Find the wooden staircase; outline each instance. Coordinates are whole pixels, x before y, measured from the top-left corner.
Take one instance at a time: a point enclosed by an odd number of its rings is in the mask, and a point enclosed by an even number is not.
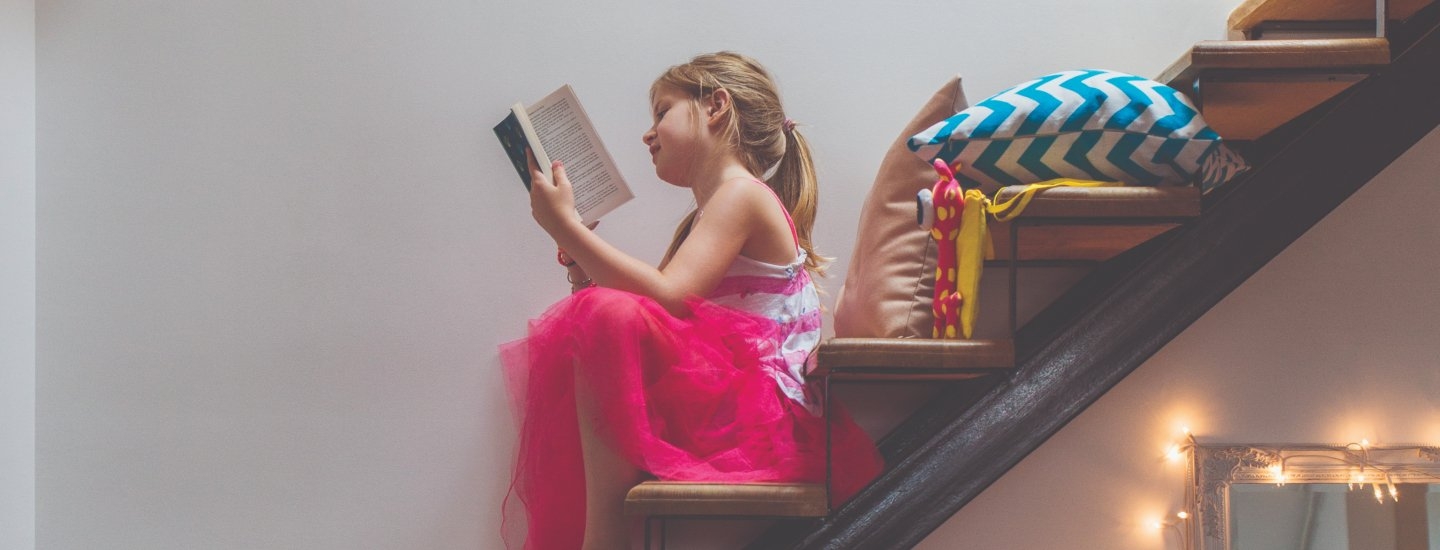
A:
[[[1231,15],[1231,37],[1263,39],[1201,42],[1166,71],[1159,80],[1193,96],[1209,123],[1224,137],[1238,139],[1255,170],[1204,198],[1190,191],[1119,189],[1054,189],[1041,194],[1014,226],[995,230],[997,250],[1011,270],[1012,305],[1016,262],[1103,261],[1092,273],[1014,335],[1014,341],[943,342],[904,340],[833,340],[821,346],[819,375],[827,379],[944,380],[985,372],[1005,374],[982,382],[953,382],[880,443],[891,467],[876,482],[838,510],[818,511],[826,497],[802,486],[785,490],[811,499],[769,515],[809,518],[783,521],[752,543],[751,548],[911,548],[1133,370],[1440,122],[1440,55],[1439,8],[1429,1],[1394,1],[1377,23],[1374,3],[1349,0],[1249,0]],[[772,489],[723,485],[709,489],[709,504],[680,484],[649,484],[635,490],[655,497],[627,509],[644,516],[678,502],[687,505],[676,517],[703,517],[764,508],[725,506],[741,492]],[[1353,37],[1362,24],[1353,22],[1359,5],[1368,6],[1369,26],[1382,36]],[[1276,40],[1275,29],[1340,36]]]
[[[974,404],[960,402],[969,388],[957,384],[949,387],[880,442],[883,450],[904,456],[868,489],[823,520],[782,522],[754,542],[750,548],[911,548],[1153,354],[1428,132],[1440,124],[1440,41],[1440,9],[1429,3],[1401,25],[1391,25],[1387,38],[1394,59],[1339,96],[1259,137],[1245,148],[1256,168],[1250,174],[1205,197],[1202,217],[1104,263],[1016,334],[1017,365],[1012,376],[991,388]]]

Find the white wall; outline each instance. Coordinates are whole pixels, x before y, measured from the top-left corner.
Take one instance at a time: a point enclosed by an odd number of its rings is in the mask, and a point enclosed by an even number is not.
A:
[[[1440,130],[1435,130],[1403,156],[925,540],[920,549],[952,548],[961,539],[969,548],[1106,548],[1114,550],[1180,548],[1174,535],[1165,540],[1148,524],[1181,509],[1184,465],[1161,460],[1167,447],[1180,439],[1180,426],[1189,426],[1202,443],[1349,443],[1367,439],[1376,443],[1440,444],[1440,342],[1435,338],[1440,321],[1440,293],[1433,281],[1439,266],[1440,219],[1433,212],[1440,199]]]
[[[600,233],[645,260],[656,260],[689,198],[653,180],[638,136],[649,125],[645,91],[657,72],[696,53],[730,47],[757,56],[777,73],[791,112],[815,143],[824,187],[817,239],[843,275],[859,207],[885,146],[949,73],[962,72],[973,99],[1050,70],[1095,66],[1154,76],[1196,40],[1223,37],[1223,20],[1237,0],[1070,2],[763,2],[754,0],[692,5],[660,1],[487,3],[455,0],[121,4],[59,0],[39,5],[37,36],[39,210],[37,522],[40,548],[487,548],[499,543],[499,512],[515,437],[497,369],[496,344],[520,336],[526,320],[567,290],[546,237],[529,219],[524,196],[489,129],[515,100],[537,98],[565,81],[575,85],[640,197],[608,218]],[[1262,293],[1249,284],[924,543],[1037,549],[1084,536],[1156,549],[1152,535],[1129,533],[1132,518],[1174,505],[1179,479],[1150,459],[1175,422],[1184,417],[1202,434],[1255,439],[1280,433],[1338,440],[1373,428],[1371,440],[1418,438],[1377,399],[1420,390],[1411,380],[1369,377],[1356,387],[1335,362],[1381,352],[1383,366],[1409,370],[1417,339],[1391,340],[1382,348],[1343,336],[1338,326],[1414,336],[1389,325],[1391,314],[1365,311],[1343,326],[1319,277],[1299,286],[1291,273]],[[1303,393],[1253,407],[1255,386],[1205,372],[1270,376],[1263,366],[1329,364],[1304,386],[1341,401],[1318,416]],[[1367,263],[1341,276],[1369,291],[1380,287]],[[1101,488],[1077,481],[1118,471],[1134,476]],[[1342,232],[1316,258],[1362,243]],[[1126,413],[1154,420],[1113,430],[1111,419]],[[1381,304],[1415,318],[1417,299]],[[1400,281],[1411,295],[1426,287],[1414,272]],[[1257,325],[1294,330],[1258,337]],[[1258,311],[1218,315],[1252,301]],[[1269,392],[1292,380],[1261,378]]]
[[[0,548],[23,550],[35,547],[35,360],[36,220],[35,125],[36,106],[35,69],[35,10],[33,0],[0,0]]]

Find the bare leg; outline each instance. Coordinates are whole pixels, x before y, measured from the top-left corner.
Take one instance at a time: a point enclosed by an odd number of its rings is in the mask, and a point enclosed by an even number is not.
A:
[[[625,495],[643,478],[643,472],[632,465],[595,433],[598,409],[594,404],[595,397],[584,385],[583,377],[576,376],[576,395],[585,471],[586,519],[583,550],[630,550],[630,525],[623,513]]]

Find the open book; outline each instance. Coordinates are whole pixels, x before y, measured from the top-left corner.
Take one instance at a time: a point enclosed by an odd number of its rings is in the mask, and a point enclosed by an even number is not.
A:
[[[551,161],[558,158],[563,164],[574,191],[576,207],[585,223],[589,224],[631,199],[633,195],[570,86],[566,85],[528,107],[518,103],[511,108],[512,113],[493,129],[528,190],[531,184],[527,155],[527,149],[544,174],[551,178]]]

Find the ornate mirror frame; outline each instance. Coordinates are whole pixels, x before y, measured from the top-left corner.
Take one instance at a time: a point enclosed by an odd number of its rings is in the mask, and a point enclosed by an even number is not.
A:
[[[1185,523],[1187,547],[1205,550],[1230,550],[1230,487],[1235,484],[1272,484],[1307,483],[1347,484],[1362,490],[1373,490],[1378,498],[1396,498],[1395,485],[1402,483],[1440,483],[1440,446],[1373,446],[1366,444],[1331,445],[1219,444],[1199,444],[1192,441],[1189,446],[1192,453],[1186,499],[1191,516]]]

